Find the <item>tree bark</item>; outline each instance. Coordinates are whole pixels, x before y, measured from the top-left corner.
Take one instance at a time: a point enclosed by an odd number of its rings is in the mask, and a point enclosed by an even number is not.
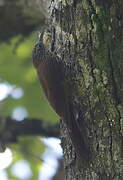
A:
[[[61,121],[61,137],[64,154],[64,163],[66,178],[68,180],[80,179],[85,180],[121,180],[123,176],[123,127],[123,65],[122,61],[123,51],[123,5],[122,0],[69,0],[53,1],[51,0],[51,13],[49,29],[51,30],[52,44],[53,48],[52,49],[55,53],[67,66],[65,66],[65,87],[71,106],[69,109],[71,114],[74,115],[72,119],[70,118],[68,122]],[[41,24],[39,11],[35,11],[38,16],[30,25],[30,17],[36,17],[31,14],[35,6],[31,6],[31,11],[27,11],[27,7],[24,14],[28,14],[27,22],[21,14],[23,8],[22,4],[23,0],[20,4],[12,3],[16,1],[9,2],[7,7],[3,5],[10,0],[2,0],[0,6],[2,7],[0,11],[6,25],[1,24],[1,41],[8,39],[13,36],[21,33],[25,34],[32,31],[39,24]],[[11,12],[7,9],[11,3],[13,8],[14,7],[12,19],[15,17],[20,17],[20,19],[15,18],[14,21],[8,20],[3,12]],[[83,150],[86,146],[89,151],[88,155],[89,159],[87,160],[85,152]],[[84,141],[84,145],[79,144],[75,145],[79,138],[79,142]],[[18,9],[19,15],[14,14],[16,9]],[[31,2],[36,3],[39,5],[36,0]],[[35,9],[40,9],[38,5]],[[24,31],[20,28],[25,27]],[[76,150],[78,145],[79,152]],[[10,26],[10,23],[16,26]],[[83,156],[80,156],[80,150]],[[73,128],[75,124],[76,129]]]
[[[50,32],[51,33],[55,43],[54,50],[55,54],[68,64],[72,63],[72,68],[67,67],[65,71],[66,75],[66,91],[69,95],[69,100],[72,105],[71,111],[74,115],[74,121],[72,118],[70,123],[61,121],[61,137],[64,154],[64,164],[66,176],[66,180],[80,179],[85,180],[121,180],[123,176],[123,168],[122,164],[123,150],[123,85],[123,65],[122,61],[123,51],[123,5],[122,0],[111,0],[103,1],[97,0],[93,1],[89,0],[79,0],[77,1],[68,0],[55,3],[52,0],[51,19],[52,19],[51,28],[56,30]],[[78,134],[80,135],[80,141],[84,141],[83,146],[76,144],[83,154],[81,157],[75,145],[78,140]],[[87,161],[85,152],[83,150],[85,145],[88,148],[89,158]],[[78,127],[76,134],[75,133],[74,125]]]

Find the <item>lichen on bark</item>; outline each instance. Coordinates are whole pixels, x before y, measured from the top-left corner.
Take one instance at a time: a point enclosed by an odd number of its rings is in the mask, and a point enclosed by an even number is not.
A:
[[[68,128],[63,122],[61,127],[62,135],[64,134],[64,138],[62,138],[63,147],[65,159],[65,167],[72,169],[70,171],[66,171],[67,175],[67,179],[95,179],[110,180],[115,179],[120,180],[123,175],[122,162],[122,110],[123,83],[122,64],[122,47],[123,37],[122,22],[123,16],[121,9],[123,10],[123,6],[120,0],[118,2],[114,1],[107,2],[95,0],[96,1],[84,0],[73,1],[67,0],[65,1],[60,1],[56,7],[56,4],[52,6],[52,26],[60,30],[60,34],[55,38],[61,42],[56,45],[56,54],[64,61],[68,64],[72,64],[71,69],[67,71],[66,82],[73,105],[73,111],[75,114],[75,122],[78,126],[85,143],[90,151],[90,159],[86,163],[79,155],[74,148],[74,145],[68,134],[63,132]],[[60,16],[56,18],[53,8],[54,7],[56,14]],[[80,147],[81,150],[84,147]]]

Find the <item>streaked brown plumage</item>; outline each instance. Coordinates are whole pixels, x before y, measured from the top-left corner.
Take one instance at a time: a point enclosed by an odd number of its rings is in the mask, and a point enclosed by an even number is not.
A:
[[[64,118],[66,109],[66,99],[64,85],[64,80],[63,63],[55,56],[46,50],[43,44],[41,43],[35,47],[33,55],[33,62],[37,70],[38,75],[42,86],[44,90],[46,96],[49,102],[56,112],[61,118]]]
[[[34,65],[36,68],[40,82],[44,90],[46,96],[49,102],[56,112],[66,124],[71,138],[74,145],[76,151],[81,157],[85,155],[85,159],[88,159],[89,155],[89,152],[82,134],[81,133],[80,128],[77,122],[76,116],[74,114],[74,109],[72,101],[70,98],[66,83],[65,78],[65,72],[64,70],[66,67],[65,63],[58,57],[52,53],[47,50],[42,42],[40,42],[35,46],[33,54],[33,61]]]

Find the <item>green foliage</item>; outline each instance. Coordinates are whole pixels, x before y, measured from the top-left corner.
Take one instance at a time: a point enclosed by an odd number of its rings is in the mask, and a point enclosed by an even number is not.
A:
[[[41,118],[52,121],[56,121],[58,118],[52,109],[49,105],[47,101],[39,84],[38,78],[35,70],[32,63],[32,52],[34,44],[35,44],[34,39],[34,34],[27,39],[24,40],[18,44],[20,38],[20,37],[12,38],[8,44],[1,44],[0,47],[0,60],[1,58],[0,75],[1,81],[6,81],[13,85],[23,88],[24,92],[24,96],[21,98],[16,100],[10,97],[6,99],[3,103],[3,105],[2,112],[6,115],[11,115],[12,112],[14,108],[18,106],[22,106],[26,108],[30,117]],[[17,47],[15,46],[17,43],[18,45]]]
[[[22,37],[16,37],[10,40],[8,43],[4,43],[0,45],[0,82],[7,82],[15,87],[19,87],[23,89],[24,95],[20,98],[14,99],[11,95],[1,102],[0,107],[0,113],[5,116],[11,116],[13,111],[17,107],[24,107],[27,111],[29,117],[34,118],[42,119],[52,122],[56,122],[58,119],[58,117],[49,104],[45,97],[42,89],[40,86],[38,78],[34,67],[32,63],[32,53],[33,47],[35,43],[35,34],[33,34],[26,39],[22,39]],[[39,137],[21,137],[18,142],[18,143],[10,145],[10,149],[12,150],[13,154],[13,161],[11,165],[6,169],[7,174],[10,180],[20,180],[14,175],[13,175],[11,170],[14,164],[23,159],[27,161],[32,171],[32,176],[30,180],[38,179],[39,172],[42,164],[41,158],[40,160],[41,155],[44,151],[45,145],[40,141]]]
[[[32,176],[30,180],[33,179],[31,180],[36,179],[38,179],[38,175],[42,164],[41,155],[44,151],[44,146],[41,142],[41,140],[37,137],[38,138],[31,136],[33,137],[29,136],[24,138],[19,138],[19,140],[18,144],[11,145],[11,149],[13,149],[13,159],[14,157],[12,165],[8,168],[9,175],[10,177],[13,176],[11,172],[11,170],[14,164],[15,164],[19,161],[24,159],[25,160],[28,162],[31,169],[33,173],[32,172]]]

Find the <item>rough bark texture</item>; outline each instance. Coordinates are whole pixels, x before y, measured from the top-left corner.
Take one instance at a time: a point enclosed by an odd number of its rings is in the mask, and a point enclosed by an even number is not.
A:
[[[72,109],[75,115],[75,126],[77,123],[78,129],[78,133],[81,133],[85,143],[85,146],[90,150],[89,159],[88,161],[84,158],[85,154],[83,154],[83,159],[74,148],[74,144],[72,136],[76,134],[70,134],[68,124],[61,123],[61,128],[62,146],[64,151],[66,179],[69,180],[78,179],[87,180],[121,180],[123,176],[123,152],[122,154],[123,146],[123,69],[123,65],[122,61],[123,53],[123,5],[122,0],[110,0],[105,1],[99,0],[77,0],[79,1],[66,0],[55,3],[52,0],[52,21],[51,26],[55,29],[52,33],[52,36],[55,31],[55,36],[53,36],[55,46],[55,52],[64,62],[74,64],[66,76],[67,86],[73,106]],[[82,152],[84,147],[78,147]]]
[[[52,49],[59,58],[68,64],[72,63],[72,68],[66,68],[66,89],[70,97],[69,97],[72,104],[72,110],[78,130],[84,141],[89,150],[89,160],[84,159],[83,146],[77,147],[83,152],[83,158],[75,150],[73,140],[75,141],[76,137],[74,133],[69,133],[70,130],[67,123],[61,122],[61,131],[62,145],[64,152],[64,163],[66,176],[66,180],[121,180],[123,176],[123,114],[123,64],[122,60],[123,54],[123,5],[122,0],[63,0],[51,1],[51,16],[50,21],[52,40]],[[9,2],[9,0],[2,0],[0,6],[1,17],[4,19],[5,24],[1,24],[1,34],[0,39],[4,40],[22,32],[21,27],[26,27],[23,32],[30,32],[30,26],[33,30],[36,24],[40,24],[41,20],[40,11],[36,12],[38,17],[32,26],[32,21],[30,21],[30,17],[36,18],[30,13],[34,13],[35,5],[31,6],[31,11],[27,11],[27,7],[23,12],[29,15],[26,22],[25,17],[21,16],[23,2],[31,2],[39,4],[37,1],[17,1],[21,3],[16,6],[15,0]],[[19,21],[8,20],[5,18],[7,14],[11,14],[11,10],[9,13],[9,7],[14,7],[13,10],[13,16],[9,17],[20,17]],[[18,6],[19,15],[14,14],[14,13]],[[4,6],[7,1],[8,6]],[[37,6],[38,11],[40,6]],[[20,26],[24,21],[25,23]]]

